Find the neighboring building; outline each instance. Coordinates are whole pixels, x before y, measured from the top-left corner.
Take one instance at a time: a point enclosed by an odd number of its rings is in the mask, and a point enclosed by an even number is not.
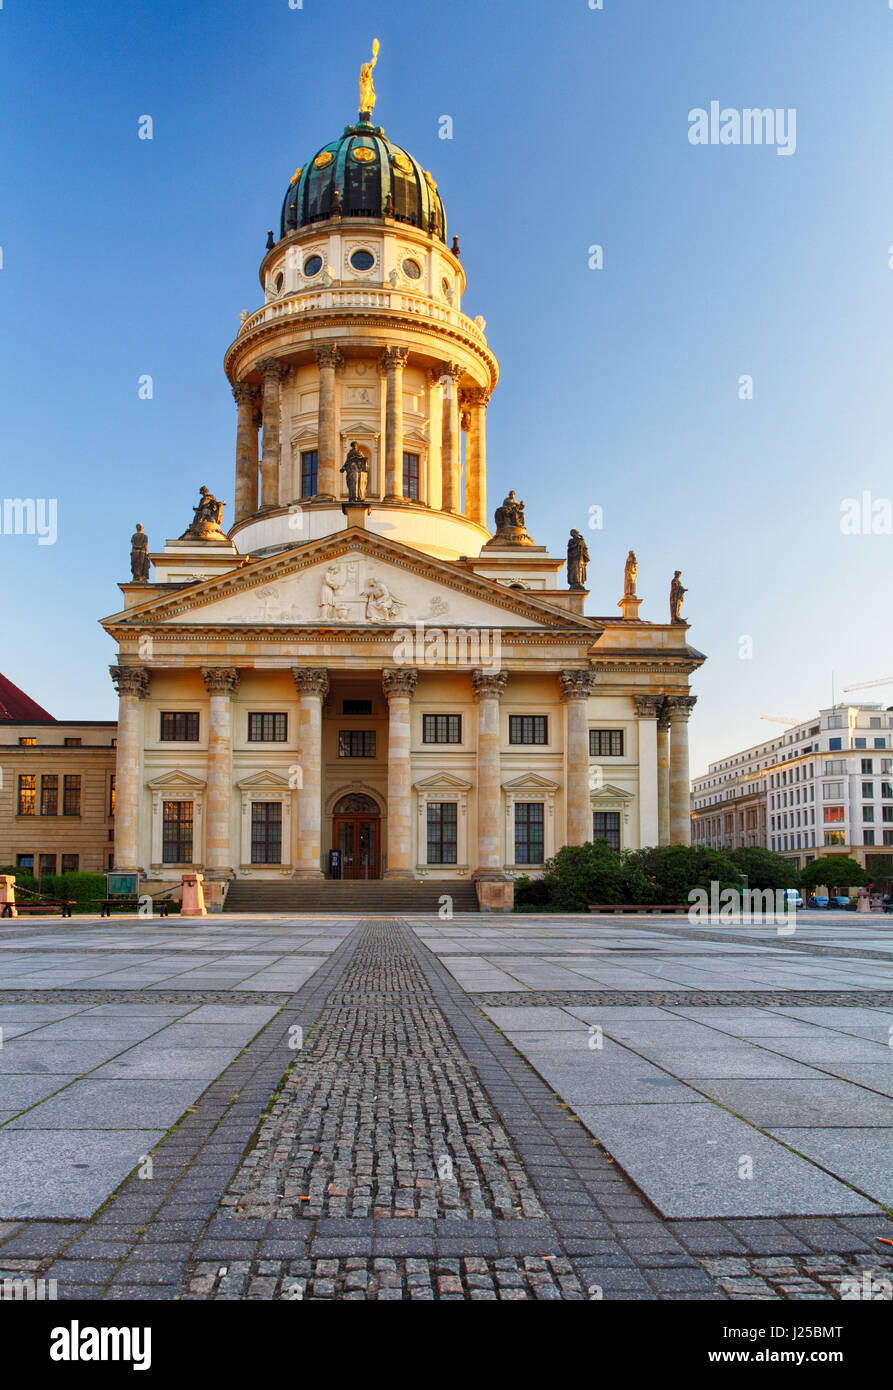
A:
[[[211,904],[219,907],[226,880],[322,879],[334,848],[347,876],[475,880],[484,899],[503,900],[513,876],[537,870],[560,846],[602,836],[620,848],[689,840],[688,720],[693,705],[688,678],[705,658],[688,644],[685,621],[641,622],[633,583],[621,601],[602,593],[603,618],[584,615],[585,587],[559,584],[563,562],[532,541],[513,493],[497,511],[497,534],[487,530],[485,425],[499,369],[482,320],[461,312],[467,278],[433,178],[362,111],[358,120],[296,171],[286,189],[278,239],[271,233],[259,273],[266,303],[243,320],[224,362],[237,405],[235,522],[224,536],[215,498],[207,497],[188,533],[151,556],[152,579],[134,547],[135,581],[121,584],[125,608],[102,622],[120,650],[112,672],[120,696],[116,865],[169,881],[188,867],[203,869]],[[585,521],[588,495],[581,476],[568,521]]]
[[[112,866],[116,756],[116,724],[112,721],[58,721],[0,674],[0,865],[36,875],[74,871],[105,871]]]
[[[870,870],[872,856],[893,854],[893,710],[879,705],[835,705],[773,739],[711,764],[708,773],[692,782],[692,841],[719,849],[758,844],[791,858],[800,867],[818,855],[838,853],[848,855]]]

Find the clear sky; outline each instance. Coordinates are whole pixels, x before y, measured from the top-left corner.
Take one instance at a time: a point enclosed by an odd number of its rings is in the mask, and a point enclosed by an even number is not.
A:
[[[643,618],[665,620],[671,571],[682,568],[691,642],[710,658],[696,678],[691,768],[780,731],[759,715],[806,717],[849,683],[893,675],[890,588],[893,535],[841,533],[844,499],[893,497],[891,74],[893,11],[885,0],[609,0],[453,0],[446,6],[407,0],[222,0],[3,1],[0,24],[3,93],[0,309],[0,496],[58,499],[58,542],[0,533],[3,672],[60,718],[115,718],[117,704],[107,670],[115,649],[96,621],[119,607],[134,522],[144,523],[154,549],[186,528],[200,483],[232,500],[236,415],[221,361],[243,310],[260,306],[257,268],[290,175],[356,116],[358,68],[379,36],[376,120],[435,174],[470,278],[464,311],[483,315],[503,372],[487,421],[490,508],[513,486],[526,501],[530,534],[562,554],[572,525],[585,532],[591,552],[589,613],[616,613],[627,548],[637,549]],[[689,143],[689,111],[721,107],[796,110],[796,153],[783,157],[774,146]],[[154,140],[137,139],[140,116],[152,115]],[[142,373],[154,377],[154,399],[137,398]],[[604,269],[589,269],[589,247],[604,247]],[[741,376],[753,377],[753,400],[738,399]],[[453,117],[453,139],[438,138],[440,116]],[[604,509],[603,529],[588,529],[593,506]],[[893,686],[863,694],[893,704]]]

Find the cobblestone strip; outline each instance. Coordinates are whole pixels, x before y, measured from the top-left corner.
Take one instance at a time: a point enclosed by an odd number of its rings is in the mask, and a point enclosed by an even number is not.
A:
[[[605,988],[584,990],[527,990],[474,993],[473,1000],[482,1007],[513,1006],[590,1006],[597,1003],[606,1006],[712,1006],[799,1007],[817,1005],[848,1007],[888,1007],[893,1004],[893,991],[877,990],[733,990],[717,991],[690,989],[620,990]]]
[[[287,1005],[206,1090],[152,1154],[153,1171],[150,1179],[128,1178],[94,1217],[86,1221],[35,1220],[0,1223],[0,1278],[30,1275],[57,1279],[59,1299],[164,1298],[173,1296],[191,1248],[217,1206],[220,1192],[243,1157],[262,1112],[296,1054],[290,1046],[295,1024],[308,1035],[323,1003],[356,944],[357,927],[302,988],[290,995],[272,994],[270,1002]],[[258,1003],[268,999],[258,991],[46,991],[56,999],[70,993],[77,1000],[121,995],[126,1003],[145,997],[148,1002],[180,1001],[194,994],[197,1002]]]
[[[92,988],[0,990],[0,1006],[10,1004],[81,1004],[85,1007],[101,1004],[223,1004],[246,1005],[281,1005],[298,997],[290,991],[182,989],[98,989]]]
[[[733,925],[721,930],[693,927],[672,926],[667,923],[661,925],[639,918],[630,920],[636,931],[648,932],[672,939],[684,939],[695,941],[733,942],[754,947],[783,950],[817,956],[866,958],[887,961],[893,960],[893,952],[866,947],[822,944],[805,941],[797,941],[793,937],[776,935],[770,938],[759,938],[740,931],[736,932]],[[808,923],[803,926],[807,931],[818,924]],[[854,919],[858,924],[858,917],[854,915]]]

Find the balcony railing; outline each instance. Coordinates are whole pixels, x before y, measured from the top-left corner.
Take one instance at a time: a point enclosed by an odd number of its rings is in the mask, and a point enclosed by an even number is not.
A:
[[[483,346],[487,345],[486,335],[476,322],[448,305],[439,303],[424,295],[387,288],[352,288],[331,288],[301,291],[267,303],[242,323],[238,336],[243,335],[262,325],[297,319],[307,314],[328,310],[340,311],[359,310],[411,313],[421,318],[455,327]]]

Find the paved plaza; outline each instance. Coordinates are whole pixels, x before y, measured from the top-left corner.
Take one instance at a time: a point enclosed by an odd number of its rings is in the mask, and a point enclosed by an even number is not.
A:
[[[893,1277],[893,918],[801,913],[794,934],[744,925],[693,927],[683,918],[551,916],[309,918],[17,921],[0,925],[0,1276],[55,1278],[60,1299],[834,1299],[849,1276]]]

